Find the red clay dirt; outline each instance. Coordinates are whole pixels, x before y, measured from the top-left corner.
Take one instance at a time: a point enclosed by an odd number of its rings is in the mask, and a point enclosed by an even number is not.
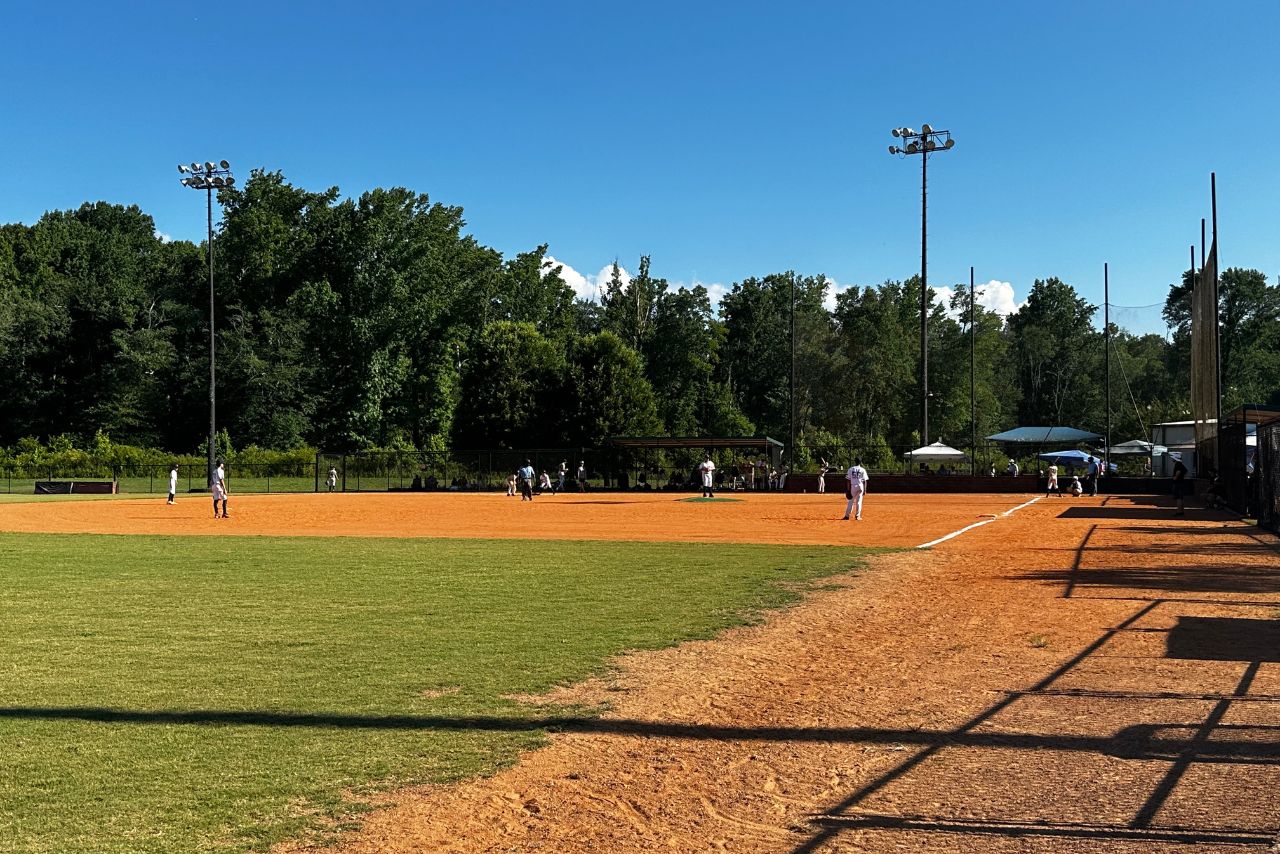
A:
[[[163,498],[85,502],[52,502],[4,505],[0,510],[0,531],[120,534],[431,537],[556,539],[913,546],[1021,504],[1027,495],[867,495],[864,521],[840,521],[846,505],[843,495],[737,493],[735,501],[690,502],[687,495],[664,493],[574,493],[540,496],[529,502],[499,494],[413,493],[313,494],[231,495],[229,519],[213,519],[211,499],[184,497],[169,507]]]
[[[303,840],[278,847],[278,854],[323,850],[347,852],[838,852],[1151,852],[1280,850],[1280,552],[1274,538],[1221,514],[1194,510],[1184,519],[1150,499],[1045,499],[929,549],[888,555],[758,626],[734,630],[715,640],[622,657],[613,676],[544,697],[546,703],[610,703],[600,718],[585,718],[504,773],[454,786],[422,786],[390,793],[362,825],[328,850]],[[626,504],[520,508],[516,499],[452,496],[457,511],[483,510],[476,535],[564,537],[572,533],[612,538],[909,544],[941,535],[935,514],[954,530],[1009,507],[1008,497],[871,495],[862,526],[823,518],[843,502],[811,496],[753,496],[741,505]],[[334,510],[356,508],[369,496],[247,500],[227,527],[118,502],[78,506],[63,522],[94,531],[132,526],[162,533],[278,533],[270,508],[309,507],[303,532],[337,534]],[[15,520],[49,529],[53,504]],[[392,505],[403,496],[385,496],[368,507],[449,507],[432,501]],[[362,518],[357,533],[379,535],[386,530],[377,513]],[[461,530],[456,519],[430,519],[421,533]],[[14,528],[16,506],[0,507],[0,528]]]

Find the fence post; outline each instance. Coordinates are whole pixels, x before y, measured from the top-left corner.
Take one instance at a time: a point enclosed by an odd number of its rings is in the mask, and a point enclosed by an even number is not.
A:
[[[269,495],[271,491],[270,485],[271,473],[271,468],[268,464],[266,471],[266,490]]]

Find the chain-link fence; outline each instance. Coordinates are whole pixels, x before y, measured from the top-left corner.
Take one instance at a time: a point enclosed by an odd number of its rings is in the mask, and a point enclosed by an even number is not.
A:
[[[60,482],[73,481],[77,483],[114,482],[118,492],[130,494],[168,494],[171,466],[160,464],[143,464],[119,466],[86,463],[73,466],[18,466],[0,467],[0,492],[30,494]],[[225,468],[228,489],[233,493],[312,492],[318,488],[315,463],[296,463],[277,465],[230,463]],[[179,464],[177,489],[181,493],[208,491],[207,465],[201,464]]]
[[[701,461],[708,452],[716,466],[715,480],[719,489],[758,491],[785,489],[789,474],[813,476],[824,466],[833,476],[842,474],[858,457],[872,474],[895,475],[1003,477],[1009,475],[1011,459],[1022,476],[1042,473],[1049,464],[1037,457],[1038,448],[1013,454],[995,444],[980,444],[976,449],[958,448],[959,455],[928,458],[907,456],[911,447],[851,441],[837,445],[803,445],[796,449],[794,467],[788,464],[789,456],[735,448],[580,447],[433,451],[416,450],[317,454],[312,462],[299,460],[270,464],[229,462],[224,469],[231,494],[343,491],[480,491],[505,489],[508,478],[528,462],[539,481],[544,472],[553,489],[666,490],[699,490]],[[32,493],[38,482],[113,480],[121,494],[164,494],[168,491],[170,465],[142,464],[112,467],[87,463],[73,466],[0,468],[0,492]],[[179,465],[178,492],[202,492],[208,489],[204,462]],[[1143,459],[1120,462],[1119,475],[1141,476]],[[1064,465],[1062,474],[1084,473]]]

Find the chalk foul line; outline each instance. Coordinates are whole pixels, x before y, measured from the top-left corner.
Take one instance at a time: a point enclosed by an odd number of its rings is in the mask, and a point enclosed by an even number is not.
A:
[[[1039,496],[1001,513],[997,517],[990,518],[971,524],[937,539],[917,546],[916,549],[926,549],[942,543],[973,529],[995,522],[1000,518],[1006,517],[1041,500],[1045,496]]]

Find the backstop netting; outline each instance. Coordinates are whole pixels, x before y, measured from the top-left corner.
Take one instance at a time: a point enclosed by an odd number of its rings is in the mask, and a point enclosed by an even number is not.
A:
[[[1220,455],[1218,471],[1220,492],[1227,505],[1243,515],[1249,515],[1250,506],[1254,503],[1248,469],[1249,455],[1247,410],[1237,411],[1225,416],[1218,434],[1218,448]]]
[[[1219,396],[1218,338],[1217,321],[1217,264],[1216,243],[1208,252],[1198,275],[1194,276],[1192,299],[1191,339],[1191,392],[1190,399],[1196,446],[1196,476],[1205,477],[1218,470],[1217,439]]]
[[[1254,468],[1251,478],[1256,504],[1256,517],[1259,525],[1280,534],[1280,420],[1260,425],[1257,431],[1257,452],[1254,458]]]

